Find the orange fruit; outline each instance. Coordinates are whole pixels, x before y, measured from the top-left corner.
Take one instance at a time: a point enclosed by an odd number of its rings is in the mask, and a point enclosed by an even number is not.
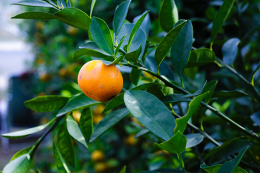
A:
[[[39,30],[42,30],[44,26],[44,23],[40,21],[38,21],[35,23],[35,27]]]
[[[109,167],[107,163],[96,163],[94,167],[95,171],[98,173],[99,173],[108,172],[106,171],[110,168]]]
[[[104,153],[103,152],[99,150],[96,150],[92,152],[91,156],[91,160],[95,162],[103,161],[105,158]]]
[[[70,26],[68,26],[67,31],[68,34],[72,36],[76,35],[78,33],[78,29],[74,27]]]
[[[100,115],[93,116],[93,120],[94,124],[98,124],[103,118],[103,115],[100,114]]]
[[[124,141],[125,144],[128,145],[133,146],[137,143],[137,139],[133,137],[136,136],[132,134],[128,136]]]
[[[41,72],[43,73],[40,73],[39,78],[41,82],[47,82],[51,80],[52,76],[52,75],[45,72]]]
[[[101,104],[97,105],[93,110],[93,112],[96,116],[97,115],[101,114],[105,107],[103,104]]]
[[[81,115],[80,111],[76,110],[77,111],[73,111],[72,114],[76,122],[79,124]]]
[[[110,100],[116,96],[121,92],[123,85],[123,78],[120,72],[116,66],[112,65],[107,66],[100,60],[92,60],[83,65],[79,72],[78,77],[78,84],[84,94],[94,100],[102,102],[106,102]]]
[[[65,77],[67,72],[65,68],[61,68],[59,71],[59,76],[63,78],[64,77]]]

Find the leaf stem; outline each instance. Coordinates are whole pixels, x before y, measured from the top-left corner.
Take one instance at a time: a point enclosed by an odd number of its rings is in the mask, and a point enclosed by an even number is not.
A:
[[[55,123],[40,137],[32,148],[29,152],[29,155],[32,156],[35,152],[40,144],[43,140],[56,126],[59,122],[64,116],[61,116],[55,119]]]
[[[184,173],[186,173],[185,166],[183,159],[181,154],[177,154],[179,160],[180,160],[182,168]]]
[[[227,64],[222,61],[222,60],[218,58],[216,59],[219,64],[221,64],[221,66],[225,68],[230,71],[230,72],[234,74],[244,82],[248,88],[254,95],[258,102],[260,102],[260,96],[258,92],[252,84],[239,73],[234,69]]]
[[[210,110],[221,118],[223,119],[237,128],[244,133],[254,138],[259,141],[260,141],[260,139],[258,135],[255,132],[251,131],[248,130],[241,126],[225,115],[218,110],[213,107],[209,105],[204,102],[201,102],[201,106],[202,106]],[[163,81],[165,84],[166,85],[173,88],[178,91],[184,94],[191,94],[187,90],[181,87],[170,82],[166,77],[158,75],[155,73],[143,67],[139,67],[140,70],[147,72]],[[131,67],[136,68],[138,67],[136,65],[130,64],[122,63],[122,65]]]

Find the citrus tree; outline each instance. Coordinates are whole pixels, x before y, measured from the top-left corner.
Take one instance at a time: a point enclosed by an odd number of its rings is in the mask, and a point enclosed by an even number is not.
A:
[[[257,54],[256,46],[250,46],[258,38],[252,39],[259,27],[254,28],[244,36],[238,36],[226,40],[222,47],[222,59],[218,58],[218,53],[214,54],[214,49],[218,49],[218,33],[223,31],[226,21],[241,16],[252,2],[253,6],[256,1],[246,3],[233,0],[226,0],[220,3],[218,11],[209,8],[208,13],[213,14],[211,26],[211,38],[200,48],[193,47],[194,36],[192,23],[196,21],[204,22],[201,18],[187,20],[180,19],[177,7],[174,0],[164,0],[161,5],[158,19],[160,26],[164,31],[162,38],[150,35],[150,22],[149,11],[145,11],[130,24],[126,19],[131,0],[127,0],[118,5],[115,11],[111,30],[106,22],[102,19],[92,15],[96,0],[92,1],[89,15],[77,8],[71,7],[70,0],[61,1],[39,0],[18,1],[17,5],[37,6],[55,9],[53,13],[31,11],[20,14],[12,18],[19,19],[57,19],[67,24],[85,31],[90,39],[75,52],[72,58],[76,59],[86,55],[94,59],[85,64],[81,69],[78,75],[79,88],[83,91],[70,97],[55,95],[41,96],[25,102],[26,107],[39,112],[48,112],[57,111],[56,117],[46,124],[25,130],[1,135],[7,138],[22,138],[47,128],[43,135],[34,145],[17,152],[3,170],[3,173],[17,172],[26,173],[35,166],[33,161],[36,150],[46,136],[52,132],[53,150],[56,165],[59,172],[69,172],[74,169],[76,156],[72,141],[75,140],[82,152],[88,152],[89,145],[121,120],[130,116],[135,117],[142,126],[135,137],[140,138],[149,133],[159,138],[154,141],[153,146],[148,146],[146,150],[153,151],[163,150],[170,153],[168,168],[158,168],[154,171],[136,170],[146,172],[172,172],[181,170],[183,172],[194,172],[186,169],[191,163],[201,168],[196,172],[223,172],[227,173],[238,172],[258,172],[260,160],[259,136],[256,132],[260,123],[259,103],[260,97],[258,90],[258,71],[260,66],[248,57],[249,51],[245,51],[248,46]],[[102,104],[107,102],[102,112],[108,114],[93,128],[93,120],[91,107]],[[220,77],[220,83],[225,90],[218,90],[218,80],[206,81],[202,70],[208,66],[213,67],[211,73]],[[121,73],[118,69],[122,71],[130,70],[129,78],[134,86],[128,89],[123,88],[123,79]],[[96,151],[93,155],[93,160],[100,160],[104,158],[103,153]],[[240,74],[235,68],[241,69],[241,60],[244,56],[246,60]],[[207,144],[203,149],[199,148],[203,141]],[[119,172],[127,172],[127,164]],[[213,133],[218,130],[222,127],[223,133]],[[177,168],[174,158],[178,158],[179,162]],[[77,116],[76,111],[81,112],[81,117]],[[239,20],[235,20],[234,24],[239,25]],[[238,49],[243,51],[240,56]],[[174,77],[167,77],[169,73]],[[232,17],[237,12],[236,16]]]

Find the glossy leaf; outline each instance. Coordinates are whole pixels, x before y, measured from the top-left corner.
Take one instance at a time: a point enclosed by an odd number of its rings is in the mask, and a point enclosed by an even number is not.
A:
[[[172,65],[176,73],[180,76],[182,76],[183,72],[184,69],[188,61],[190,55],[191,47],[192,49],[193,37],[193,31],[191,21],[187,21],[182,28],[177,37],[171,48],[171,52],[170,57],[171,59]]]
[[[118,94],[117,96],[107,103],[106,107],[104,109],[101,114],[103,114],[109,110],[110,110],[116,107],[122,105],[120,104],[124,104],[124,94],[125,92]],[[144,90],[153,85],[155,84],[153,83],[146,83],[148,84],[143,84],[135,87],[129,90]]]
[[[226,41],[222,47],[223,61],[225,63],[231,65],[233,65],[234,62],[238,52],[238,45],[240,42],[241,41],[237,38],[231,38],[233,39],[229,39],[227,42]]]
[[[177,37],[179,34],[184,25],[185,25],[186,21],[183,22],[172,29],[167,34],[161,41],[157,48],[155,52],[155,60],[157,64],[158,67],[164,59],[167,54],[175,41],[176,41]]]
[[[89,141],[91,135],[93,131],[93,121],[92,112],[91,108],[87,108],[83,110],[81,114],[79,125],[80,128],[82,133],[83,134],[85,139],[87,140],[85,141]]]
[[[200,95],[205,86],[206,86],[207,82],[205,82],[202,87],[201,87],[195,92],[191,94],[187,94],[182,97],[192,97]]]
[[[176,133],[179,131],[181,133],[183,133],[189,120],[199,106],[201,101],[203,100],[208,93],[209,92],[205,93],[201,95],[200,95],[195,98],[190,102],[189,107],[188,113],[184,116],[180,118],[175,120],[176,124],[176,126],[174,130],[175,134]]]
[[[214,90],[218,82],[217,80],[213,80],[213,81],[208,82],[204,88],[203,87],[202,93],[209,92],[209,93],[205,98],[205,103],[207,103],[208,104],[210,100],[210,99],[212,96],[214,92]]]
[[[70,99],[67,103],[59,112],[56,116],[58,117],[66,114],[74,110],[78,109],[82,109],[93,106],[100,103],[101,102],[98,102],[94,100],[93,100],[86,96],[82,93]]]
[[[122,119],[128,115],[129,115],[130,112],[125,108],[121,108],[123,109],[120,109],[110,113],[103,118],[97,125],[94,130],[90,138],[90,142],[92,142],[101,135],[106,132],[106,131],[112,127]]]
[[[131,0],[128,0],[121,3],[121,4],[116,7],[114,15],[113,24],[114,29],[115,33],[115,36],[117,36],[124,22],[128,12],[129,6],[131,2]]]
[[[141,75],[142,71],[135,68],[132,68],[132,70],[130,74],[130,78],[133,84],[136,86],[138,85],[139,79]]]
[[[220,168],[221,168],[222,164],[215,165],[211,166],[209,166],[202,164],[200,167],[206,171],[208,173],[217,173]],[[243,169],[239,167],[237,167],[234,169],[234,173],[249,173]]]
[[[205,48],[201,48],[199,49],[198,49],[191,51],[190,57],[187,64],[187,67],[194,67],[204,65],[210,63],[214,63],[216,61],[216,57],[214,52],[209,49]]]
[[[137,133],[134,137],[135,138],[137,138],[150,132],[149,130],[145,128],[146,129],[143,129]]]
[[[249,117],[252,119],[253,123],[254,122],[258,125],[260,126],[260,111],[259,111],[257,112],[256,112]]]
[[[99,18],[95,17],[93,17],[92,20],[90,27],[90,31],[93,38],[93,39],[100,48],[106,52],[111,55],[114,55],[114,49],[113,40],[108,26],[105,21]]]
[[[120,41],[115,50],[115,54],[117,57],[118,52],[121,47],[121,46],[123,43],[127,35],[127,34],[123,36]]]
[[[146,35],[147,38],[149,36],[149,32],[151,23],[149,14],[147,14],[140,27],[143,29]],[[133,19],[133,23],[136,23],[145,12],[146,14],[147,11],[144,12],[144,13],[136,17]]]
[[[174,118],[168,108],[156,97],[146,92],[141,91],[137,91],[131,90],[132,91],[127,91],[124,96],[124,101],[128,109],[136,119],[140,121],[146,128],[159,137],[165,140],[168,140],[173,136],[174,132],[173,130],[175,126]]]
[[[135,37],[134,38],[130,47],[129,53],[130,52],[132,52],[138,49],[141,44],[142,46],[142,52],[140,56],[138,57],[142,57],[144,53],[144,49],[146,46],[146,37],[145,33],[142,28],[139,28],[137,32]],[[135,25],[131,23],[126,23],[125,25],[124,23],[116,39],[117,42],[119,43],[122,37],[125,37],[123,36],[127,35],[123,42],[121,46],[121,48],[126,48],[130,37],[131,32]]]
[[[7,164],[4,168],[2,172],[5,173],[22,173],[29,172],[29,169],[30,171],[32,164],[31,166],[31,162],[30,155],[26,154],[23,155],[13,160]]]
[[[76,156],[73,144],[72,145],[72,140],[67,130],[66,123],[65,121],[60,127],[58,130],[57,137],[57,146],[60,153],[65,162],[70,166],[74,167],[75,165]]]
[[[40,7],[48,7],[53,8],[53,6],[52,6],[46,2],[39,0],[23,0],[16,3],[11,4],[14,5],[21,5],[25,6]]]
[[[76,8],[70,7],[72,8],[65,8],[55,13],[54,16],[61,21],[67,24],[75,27],[78,28],[85,30],[89,30],[91,22],[91,18],[84,12]]]
[[[91,19],[92,14],[96,1],[97,0],[92,0],[91,4],[90,17]]]
[[[64,106],[69,99],[70,98],[56,95],[49,95],[47,96],[43,96],[37,97],[35,98],[24,102],[25,106],[35,111],[42,112],[49,112],[54,111],[58,109],[59,109]]]
[[[189,97],[184,97],[184,95],[180,94],[170,94],[172,95],[168,95],[164,97],[160,100],[162,100],[162,102],[167,103],[172,103],[185,102],[189,102],[193,99],[187,98]]]
[[[137,50],[134,51],[126,54],[125,57],[126,60],[129,61],[136,63],[137,63],[139,57],[142,51],[142,45],[140,45]]]
[[[139,29],[143,21],[148,13],[148,11],[142,15],[143,16],[139,18],[139,19],[134,26],[132,30],[128,41],[127,48],[127,53],[129,52],[130,48],[131,45],[137,32]]]
[[[244,97],[248,96],[248,94],[242,91],[236,90],[230,91],[226,91],[222,90],[224,91],[218,91],[213,93],[213,97],[217,97],[228,98],[233,98]]]
[[[252,144],[250,141],[239,139],[233,139],[226,142],[220,146],[213,149],[209,152],[206,155],[204,159],[205,160],[206,160],[211,157],[211,163],[214,163],[221,160],[226,157],[232,154],[236,153],[246,146]]]
[[[77,123],[74,118],[70,115],[68,115],[66,121],[68,131],[71,136],[76,140],[82,144],[87,148],[88,148],[88,146],[84,137]]]
[[[1,136],[6,138],[13,139],[22,138],[34,133],[36,133],[44,129],[50,125],[52,124],[55,119],[55,118],[46,124],[31,128],[19,131],[9,133],[3,134]]]
[[[233,159],[229,161],[226,161],[221,167],[218,171],[218,173],[223,173],[221,172],[230,173],[234,172],[235,168],[239,165],[240,161],[241,161],[244,154],[249,147],[250,146],[247,146],[243,148],[236,157],[236,158]]]
[[[169,152],[174,154],[178,154],[178,155],[182,153],[185,150],[187,142],[187,139],[179,130],[176,134],[167,141],[164,142],[160,144],[158,144],[158,147]]]
[[[21,156],[25,154],[29,154],[28,153],[32,148],[32,146],[25,148],[15,153],[12,157],[10,161],[12,161]]]
[[[198,133],[194,133],[196,134],[189,134],[184,136],[188,139],[187,140],[186,148],[190,148],[196,146],[202,142],[203,140],[203,138],[204,136]]]
[[[212,43],[215,39],[224,22],[227,18],[230,12],[235,1],[236,0],[225,0],[224,2],[219,9],[213,21],[213,25],[211,33],[211,41]]]
[[[175,23],[179,20],[178,11],[177,7],[174,0],[164,0],[161,7],[159,14],[159,21],[161,26],[164,31],[168,32],[173,28]]]
[[[28,12],[25,12],[17,15],[11,18],[14,19],[56,19],[56,17],[52,14],[44,12],[41,12],[32,11]]]
[[[55,161],[55,165],[57,166],[59,173],[70,173],[70,172],[67,165],[64,160],[60,151],[59,150],[59,149],[55,143],[53,141],[53,150]]]
[[[114,65],[119,63],[125,58],[123,57],[125,56],[121,55],[114,60],[114,61],[109,63],[108,65],[112,65],[113,64]]]
[[[111,57],[113,59],[110,55],[98,47],[98,45],[94,42],[89,42],[85,44],[79,47],[81,48],[75,52],[73,56],[74,59],[76,59],[82,56],[86,55],[91,57],[106,58]]]

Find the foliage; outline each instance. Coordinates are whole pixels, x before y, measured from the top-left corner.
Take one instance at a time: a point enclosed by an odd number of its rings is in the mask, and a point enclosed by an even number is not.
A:
[[[85,169],[78,166],[80,161],[84,162],[90,158],[82,156],[100,145],[109,161],[98,163],[87,163],[87,171],[106,172],[136,172],[140,171],[159,172],[171,171],[196,172],[251,172],[259,172],[259,152],[260,136],[255,132],[259,132],[259,108],[260,96],[258,92],[259,88],[259,38],[258,33],[259,27],[257,1],[236,1],[232,0],[218,1],[209,1],[206,5],[197,0],[193,2],[176,0],[150,1],[144,6],[148,9],[139,9],[143,2],[139,1],[124,1],[120,3],[111,1],[113,8],[111,16],[94,12],[101,5],[99,1],[92,0],[90,9],[86,10],[84,4],[68,1],[29,0],[16,3],[18,5],[45,7],[45,12],[26,12],[13,17],[27,19],[48,19],[47,24],[54,28],[43,29],[44,23],[37,21],[35,39],[39,41],[36,46],[36,54],[41,56],[36,58],[34,67],[46,76],[40,76],[42,86],[36,89],[36,93],[45,88],[50,88],[45,97],[37,97],[24,103],[33,110],[43,112],[54,111],[55,118],[46,124],[22,131],[1,135],[10,138],[24,137],[44,129],[48,129],[32,148],[27,148],[16,154],[17,158],[13,160],[4,168],[3,172],[28,172],[32,167],[34,154],[39,145],[46,135],[52,132],[53,150],[56,165],[59,172],[79,171]],[[94,59],[100,59],[106,64],[115,64],[124,74],[124,91],[107,103],[101,103],[90,99],[83,94],[75,83],[78,70],[86,62]],[[99,120],[91,112],[91,107],[96,107],[106,104],[98,114]],[[79,124],[74,120],[72,114],[76,111],[82,114]],[[46,74],[57,74],[58,68],[60,74],[57,82]],[[58,31],[63,31],[67,26],[69,35],[57,34]],[[138,9],[139,14],[133,15],[129,9]],[[65,87],[68,92],[59,92]],[[61,27],[55,32],[56,24]],[[103,119],[101,112],[107,114]],[[81,45],[77,51],[76,44]],[[113,156],[119,160],[113,161]],[[132,23],[127,19],[134,19]],[[54,24],[52,19],[57,19]],[[123,141],[126,145],[122,148]],[[153,3],[157,4],[152,8]],[[94,142],[100,139],[99,143]]]

